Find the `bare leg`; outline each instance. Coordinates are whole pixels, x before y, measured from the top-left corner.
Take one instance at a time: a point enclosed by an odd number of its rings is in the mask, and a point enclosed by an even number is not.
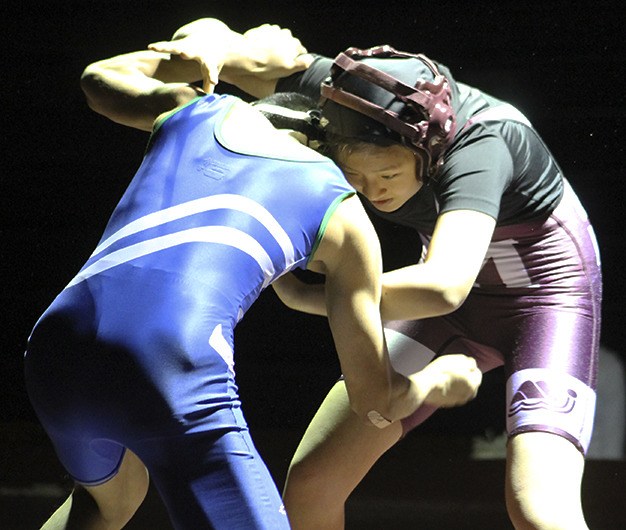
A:
[[[110,480],[98,486],[77,486],[71,495],[43,526],[41,530],[119,530],[131,519],[145,497],[149,483],[148,473],[144,465],[135,454],[127,449],[118,473]]]
[[[507,452],[506,501],[509,515],[516,529],[521,530],[531,529],[552,530],[564,529],[571,530],[582,530],[588,528],[584,518],[581,499],[581,484],[584,466],[584,458],[571,442],[559,436],[548,433],[531,432],[517,435],[509,440]]]
[[[362,423],[350,409],[344,382],[339,382],[331,390],[310,424],[291,462],[284,493],[284,501],[293,530],[312,529],[338,530],[344,528],[344,504],[350,494],[381,455],[396,443],[402,435],[402,428],[399,422],[381,430]]]

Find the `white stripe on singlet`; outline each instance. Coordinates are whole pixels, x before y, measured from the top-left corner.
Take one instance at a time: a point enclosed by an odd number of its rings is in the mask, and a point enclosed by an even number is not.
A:
[[[251,199],[240,195],[230,194],[220,194],[190,201],[143,216],[131,222],[113,234],[99,245],[94,251],[91,257],[95,256],[114,243],[125,237],[166,223],[202,212],[219,209],[227,209],[236,210],[250,215],[259,221],[273,236],[283,251],[287,263],[292,264],[294,260],[294,249],[289,236],[268,210],[258,203]]]
[[[263,287],[266,287],[276,274],[274,266],[268,254],[258,241],[248,234],[235,228],[223,226],[209,226],[189,229],[146,240],[115,251],[102,257],[84,269],[65,288],[73,286],[94,275],[119,265],[149,254],[186,243],[196,242],[207,243],[217,243],[230,246],[243,251],[256,260],[264,274]],[[221,194],[191,201],[167,208],[141,217],[129,223],[106,239],[96,248],[91,257],[95,257],[113,244],[133,234],[202,212],[220,209],[236,210],[250,215],[262,224],[274,238],[282,250],[285,258],[286,271],[290,269],[295,260],[295,251],[288,234],[268,210],[250,198],[233,194]]]
[[[219,226],[211,226],[207,227],[199,227],[181,231],[140,242],[110,253],[104,256],[83,270],[68,284],[66,288],[73,286],[93,276],[116,266],[159,251],[183,244],[196,242],[203,243],[218,243],[239,249],[249,255],[258,263],[262,270],[265,278],[263,287],[267,286],[275,274],[274,266],[269,256],[262,246],[251,236],[240,230],[229,227]]]

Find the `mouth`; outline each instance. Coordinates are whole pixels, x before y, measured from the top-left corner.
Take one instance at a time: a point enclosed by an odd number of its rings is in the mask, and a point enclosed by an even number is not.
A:
[[[391,203],[393,199],[388,199],[376,200],[372,200],[370,201],[372,205],[379,209]]]

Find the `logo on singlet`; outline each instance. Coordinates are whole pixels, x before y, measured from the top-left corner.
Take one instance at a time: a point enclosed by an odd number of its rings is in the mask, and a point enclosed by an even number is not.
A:
[[[558,385],[551,385],[544,381],[540,380],[538,381],[526,380],[518,389],[512,398],[508,413],[509,417],[524,411],[533,411],[541,409],[547,410],[553,412],[566,414],[572,411],[575,405],[578,395],[573,389]]]

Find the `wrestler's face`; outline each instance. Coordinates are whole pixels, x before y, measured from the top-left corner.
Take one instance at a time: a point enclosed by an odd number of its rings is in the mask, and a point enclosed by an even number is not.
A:
[[[421,167],[416,167],[420,160],[413,151],[401,145],[393,145],[384,147],[370,144],[365,147],[360,147],[348,153],[342,153],[339,157],[338,163],[348,181],[356,190],[367,198],[376,209],[385,212],[391,212],[398,209],[422,187],[422,180],[417,176],[421,174]]]

